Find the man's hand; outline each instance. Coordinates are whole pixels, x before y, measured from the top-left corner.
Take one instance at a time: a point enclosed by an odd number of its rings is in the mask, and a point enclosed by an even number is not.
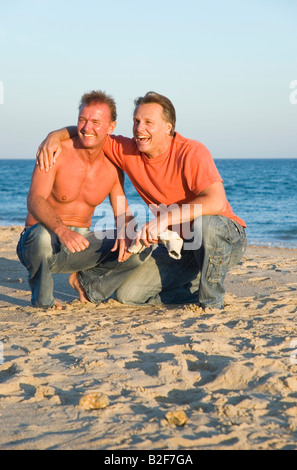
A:
[[[132,254],[128,252],[128,249],[132,241],[127,238],[123,239],[124,238],[117,238],[113,247],[111,250],[113,252],[119,249],[118,260],[119,262],[123,262],[130,258],[131,255],[132,257]]]
[[[168,218],[165,216],[163,217],[156,218],[147,223],[143,225],[137,233],[136,238],[136,244],[139,244],[141,240],[145,246],[149,247],[152,244],[158,243],[158,238],[161,233],[168,229]]]
[[[59,138],[54,134],[50,133],[39,146],[36,156],[37,162],[41,170],[49,171],[52,167],[55,162],[61,151],[61,142]]]
[[[80,234],[72,230],[67,227],[66,227],[61,230],[56,232],[57,235],[61,243],[62,244],[72,253],[79,252],[84,250],[89,247],[89,241]]]

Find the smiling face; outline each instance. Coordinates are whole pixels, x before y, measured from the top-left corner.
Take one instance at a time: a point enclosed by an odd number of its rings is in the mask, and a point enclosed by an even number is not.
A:
[[[108,135],[112,133],[116,125],[115,121],[111,122],[111,115],[109,107],[106,103],[93,103],[95,104],[83,105],[80,107],[77,126],[78,136],[83,147],[90,149],[103,147],[104,144]]]
[[[164,119],[163,110],[162,106],[156,103],[148,103],[146,104],[142,104],[137,107],[134,113],[133,124],[133,134],[137,144],[138,150],[150,158],[155,158],[164,153],[169,148],[172,138],[170,134],[172,124],[168,122]]]

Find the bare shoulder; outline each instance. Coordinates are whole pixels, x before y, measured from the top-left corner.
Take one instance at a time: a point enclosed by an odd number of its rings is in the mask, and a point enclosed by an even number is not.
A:
[[[105,156],[104,161],[106,167],[111,173],[114,177],[116,182],[118,179],[119,181],[120,179],[121,183],[124,178],[124,174],[123,170],[122,170],[110,160],[109,159],[107,156]]]
[[[68,168],[70,164],[70,161],[73,166],[75,159],[73,158],[77,155],[77,151],[75,147],[74,139],[72,138],[61,142],[61,152],[59,156],[56,161],[55,165],[57,165],[57,169],[60,169],[63,168],[66,164]]]
[[[71,138],[64,141],[61,141],[61,152],[64,153],[73,152],[74,150],[74,138]]]

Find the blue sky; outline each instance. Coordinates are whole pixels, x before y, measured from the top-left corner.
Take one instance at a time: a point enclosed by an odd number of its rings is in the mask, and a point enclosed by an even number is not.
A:
[[[39,144],[50,130],[76,123],[78,102],[84,92],[94,89],[101,89],[112,95],[117,102],[118,122],[115,133],[131,136],[133,105],[134,98],[152,90],[164,94],[172,100],[177,110],[177,131],[187,137],[201,141],[208,147],[215,158],[297,157],[297,106],[289,100],[294,91],[289,85],[297,79],[297,0],[216,0],[200,1],[154,0],[143,2],[128,0],[101,1],[11,0],[2,3],[0,11],[0,103],[0,120],[0,158],[34,158]]]

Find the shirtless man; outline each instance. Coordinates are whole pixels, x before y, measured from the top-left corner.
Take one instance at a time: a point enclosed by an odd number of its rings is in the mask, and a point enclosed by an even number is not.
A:
[[[112,133],[116,125],[116,107],[112,98],[101,92],[93,92],[83,95],[80,103],[76,137],[63,142],[61,152],[63,156],[49,172],[45,173],[36,165],[34,169],[27,201],[28,212],[23,233],[21,235],[17,248],[18,257],[27,269],[32,296],[31,301],[34,306],[49,308],[55,306],[60,309],[62,307],[54,301],[52,273],[73,273],[69,279],[70,285],[78,291],[81,300],[85,300],[75,271],[86,270],[98,265],[105,259],[109,260],[102,269],[104,273],[119,265],[118,261],[124,261],[129,258],[125,246],[125,240],[115,241],[114,233],[98,237],[90,229],[95,208],[109,196],[118,229],[120,218],[123,225],[131,219],[128,215],[128,206],[123,189],[123,173],[105,155],[102,149],[108,135]],[[140,262],[138,257],[134,256],[120,267],[120,275],[115,276],[114,283],[109,281],[105,289],[103,297],[108,297],[135,266]],[[111,251],[115,252],[110,259]],[[117,247],[119,252],[115,253]]]

